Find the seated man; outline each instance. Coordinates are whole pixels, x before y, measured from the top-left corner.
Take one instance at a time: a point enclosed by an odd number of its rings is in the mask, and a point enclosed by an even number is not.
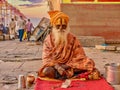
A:
[[[85,53],[78,39],[71,33],[70,32],[69,23],[68,25],[69,19],[69,17],[65,14],[63,12],[57,11],[50,11],[49,13],[51,20],[52,30],[51,32],[46,38],[43,45],[43,55],[42,57],[43,61],[43,65],[39,72],[38,71],[38,76],[43,77],[45,77],[57,79],[66,79],[76,77],[74,76],[78,77],[79,74],[83,74],[84,73],[83,77],[89,74],[89,75],[93,75],[94,73],[95,71],[96,77],[90,76],[89,80],[92,77],[92,78],[97,79],[99,78],[99,74],[97,70],[96,68],[95,70],[95,65],[93,60],[88,58],[85,54]],[[87,76],[86,80],[88,78]]]

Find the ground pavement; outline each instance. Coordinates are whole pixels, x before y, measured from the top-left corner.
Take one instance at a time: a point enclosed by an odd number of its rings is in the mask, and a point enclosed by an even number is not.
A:
[[[17,85],[18,80],[18,76],[21,74],[25,75],[25,76],[30,73],[34,74],[35,76],[36,78],[37,76],[37,72],[40,67],[41,67],[42,62],[41,58],[42,54],[42,44],[37,46],[35,42],[26,42],[28,41],[19,42],[19,40],[12,40],[10,41],[0,41],[0,90],[17,90],[18,83]],[[104,65],[107,63],[120,63],[120,53],[116,53],[116,52],[98,50],[93,47],[84,47],[84,49],[86,53],[86,55],[94,60],[97,68],[100,70],[101,74],[105,75],[105,70]],[[115,90],[120,90],[120,85],[113,85],[115,88]],[[29,88],[24,90],[33,90],[33,87]]]

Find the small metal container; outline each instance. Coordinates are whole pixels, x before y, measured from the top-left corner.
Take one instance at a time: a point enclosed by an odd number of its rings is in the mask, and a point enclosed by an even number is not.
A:
[[[24,75],[19,75],[18,82],[18,89],[21,89],[26,88],[26,81]]]
[[[111,63],[109,64],[108,62],[106,65],[105,63],[105,68],[106,80],[111,84],[116,85],[120,84],[120,63]]]
[[[26,78],[26,85],[27,87],[31,87],[33,84],[35,80],[35,76],[32,74],[28,74]]]

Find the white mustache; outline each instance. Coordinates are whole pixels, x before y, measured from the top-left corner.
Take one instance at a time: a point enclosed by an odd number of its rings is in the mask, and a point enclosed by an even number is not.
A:
[[[53,30],[53,34],[55,39],[55,45],[59,45],[60,44],[65,45],[67,42],[67,37],[68,31],[66,29],[62,29],[62,30],[54,28]]]
[[[66,29],[59,29],[58,32],[66,32]]]

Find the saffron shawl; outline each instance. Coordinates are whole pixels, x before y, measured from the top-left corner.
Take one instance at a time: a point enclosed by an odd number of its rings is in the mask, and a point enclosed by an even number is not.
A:
[[[81,45],[79,41],[73,34],[69,33],[67,37],[67,41],[68,41],[66,45],[63,45],[61,44],[56,47],[54,44],[54,38],[52,34],[48,35],[45,40],[44,42],[43,49],[42,59],[43,61],[43,67],[40,69],[39,76],[40,74],[45,67],[50,66],[54,66],[56,63],[63,64],[67,65],[74,69],[84,70],[88,70],[92,71],[94,67],[94,63],[93,60],[89,59],[85,54],[84,50]]]

